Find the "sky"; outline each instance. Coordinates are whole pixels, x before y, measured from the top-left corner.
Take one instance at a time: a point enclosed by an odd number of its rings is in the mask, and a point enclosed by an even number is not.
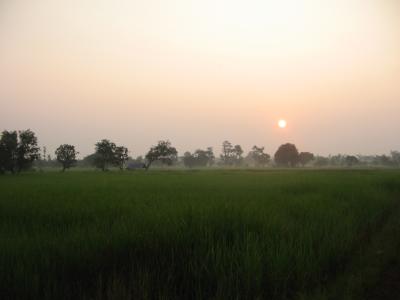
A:
[[[400,1],[394,0],[122,0],[0,0],[0,130],[31,129],[38,135],[40,145],[52,152],[62,143],[74,144],[82,156],[92,153],[96,142],[104,138],[128,147],[132,156],[142,155],[159,140],[169,139],[180,153],[210,146],[219,154],[223,140],[242,145],[246,152],[254,145],[265,146],[267,152],[273,154],[281,143],[294,142],[300,150],[323,155],[340,153],[355,154],[381,154],[400,149]],[[279,119],[285,119],[288,125],[284,130],[277,126]]]

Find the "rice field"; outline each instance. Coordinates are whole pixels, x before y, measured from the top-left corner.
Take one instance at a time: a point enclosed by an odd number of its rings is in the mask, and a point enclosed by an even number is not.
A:
[[[342,298],[356,299],[351,293],[352,286],[344,288],[343,282],[356,271],[361,279],[353,284],[360,288],[364,283],[364,273],[375,279],[400,243],[400,237],[390,234],[383,239],[386,224],[399,219],[400,191],[400,170],[242,170],[152,171],[106,172],[84,171],[32,173],[0,177],[0,294],[2,299],[305,299],[328,298],[340,290]],[[371,260],[367,253],[380,238],[389,250],[382,254],[372,270],[365,270],[363,259]],[[377,283],[372,278],[369,286]],[[393,225],[391,230],[399,230]]]

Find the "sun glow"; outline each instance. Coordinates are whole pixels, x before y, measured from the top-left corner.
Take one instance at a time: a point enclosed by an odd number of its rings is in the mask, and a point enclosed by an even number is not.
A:
[[[278,121],[278,126],[281,128],[286,128],[287,124],[286,120],[281,119],[281,120]]]

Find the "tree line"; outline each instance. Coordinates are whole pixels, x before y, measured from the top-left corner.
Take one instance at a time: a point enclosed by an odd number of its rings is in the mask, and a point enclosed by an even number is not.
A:
[[[32,169],[35,163],[40,167],[44,164],[54,166],[59,165],[63,171],[78,165],[85,166],[93,166],[103,171],[107,170],[112,167],[122,170],[127,169],[143,169],[147,170],[153,165],[182,165],[188,168],[209,167],[217,165],[227,167],[264,167],[271,165],[282,167],[292,167],[309,165],[318,167],[331,166],[350,166],[361,165],[400,166],[400,152],[394,150],[390,156],[384,155],[370,156],[338,155],[325,157],[317,156],[310,152],[299,152],[295,145],[289,143],[281,145],[272,157],[266,152],[264,147],[254,146],[245,157],[241,145],[235,145],[228,141],[222,142],[221,153],[218,158],[214,155],[213,148],[198,149],[193,152],[185,152],[182,157],[178,157],[178,152],[169,140],[163,140],[152,146],[144,157],[140,156],[135,159],[129,156],[129,150],[124,146],[119,146],[107,139],[103,139],[95,144],[94,153],[81,160],[76,159],[78,154],[74,145],[62,144],[55,151],[55,160],[49,154],[46,158],[46,147],[41,155],[37,138],[34,132],[28,129],[20,131],[3,131],[0,140],[0,173],[16,173],[26,170]]]

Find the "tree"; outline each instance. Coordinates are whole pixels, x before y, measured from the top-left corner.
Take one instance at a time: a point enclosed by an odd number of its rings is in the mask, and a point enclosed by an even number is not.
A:
[[[186,153],[185,151],[183,158],[183,162],[185,166],[191,168],[195,166],[195,158],[188,150]]]
[[[228,141],[224,141],[222,145],[222,149],[221,160],[224,165],[231,165],[233,161],[233,148],[232,144]]]
[[[214,156],[213,151],[211,147],[208,147],[207,150],[203,150],[199,149],[197,150],[192,154],[189,152],[185,152],[183,159],[183,162],[185,166],[190,168],[195,167],[206,167],[207,165],[211,166],[214,162],[215,157]]]
[[[393,161],[389,156],[385,155],[378,155],[374,157],[374,163],[381,166],[393,166],[394,162]]]
[[[127,148],[122,146],[119,146],[115,148],[114,159],[114,164],[120,168],[120,170],[123,170],[125,166],[125,165],[129,158],[128,154],[128,150]]]
[[[177,157],[178,153],[176,149],[177,148],[172,147],[170,142],[167,140],[165,141],[159,141],[157,145],[153,146],[146,155],[145,157],[147,161],[145,165],[146,170],[148,170],[153,162],[158,161],[162,162],[163,164],[172,165],[173,162],[177,160]]]
[[[17,171],[19,172],[23,170],[27,170],[31,168],[34,161],[40,158],[40,154],[39,153],[40,149],[37,145],[37,138],[34,132],[28,129],[29,130],[19,131],[19,141],[17,149]]]
[[[209,166],[213,165],[215,157],[213,153],[212,147],[208,147],[207,150],[205,150],[199,149],[195,151],[193,156],[194,156],[196,163],[197,167],[198,166],[204,167],[209,165]]]
[[[16,131],[3,131],[0,140],[0,173],[3,173],[7,171],[14,173],[16,169],[17,163],[18,136]]]
[[[301,152],[299,155],[299,161],[300,163],[303,167],[310,162],[314,160],[314,154],[309,152]]]
[[[76,159],[76,155],[79,153],[75,151],[75,147],[72,145],[64,144],[59,146],[55,152],[56,158],[58,162],[62,164],[63,169],[62,170],[63,172],[76,164],[77,160]]]
[[[350,156],[346,156],[346,162],[347,166],[351,167],[352,166],[355,164],[358,164],[359,162],[358,158],[354,156],[348,155]]]
[[[340,166],[345,164],[345,156],[341,154],[336,154],[338,155],[329,156],[328,161],[328,163],[326,165],[330,164],[334,166]]]
[[[213,150],[213,148],[212,147],[208,147],[206,151],[206,155],[208,159],[208,165],[211,166],[215,163],[215,156]]]
[[[285,166],[294,167],[298,164],[299,160],[299,154],[297,149],[295,145],[294,144],[286,143],[288,144],[281,145],[277,151],[274,156],[274,159],[277,165],[281,166]]]
[[[237,165],[240,165],[243,159],[242,155],[244,151],[243,151],[241,146],[239,145],[235,145],[233,149],[233,163]]]
[[[395,165],[400,166],[400,152],[398,151],[391,151],[391,159]]]
[[[233,145],[228,141],[224,141],[222,145],[222,153],[220,157],[221,157],[222,164],[227,165],[234,165],[234,164],[238,165],[242,162],[243,158],[242,156],[243,152],[243,151],[240,145],[231,146]]]
[[[314,161],[314,165],[318,167],[324,167],[329,165],[330,163],[330,159],[328,157],[318,156],[316,157],[315,157]]]
[[[98,169],[99,167],[102,171],[106,171],[109,165],[114,164],[115,164],[115,151],[116,147],[115,143],[113,143],[106,139],[104,139],[95,144],[95,151],[94,164]]]
[[[264,153],[264,147],[258,147],[255,145],[249,153],[248,156],[254,163],[256,166],[260,166],[263,167],[270,162],[270,155],[269,155],[266,153]]]

